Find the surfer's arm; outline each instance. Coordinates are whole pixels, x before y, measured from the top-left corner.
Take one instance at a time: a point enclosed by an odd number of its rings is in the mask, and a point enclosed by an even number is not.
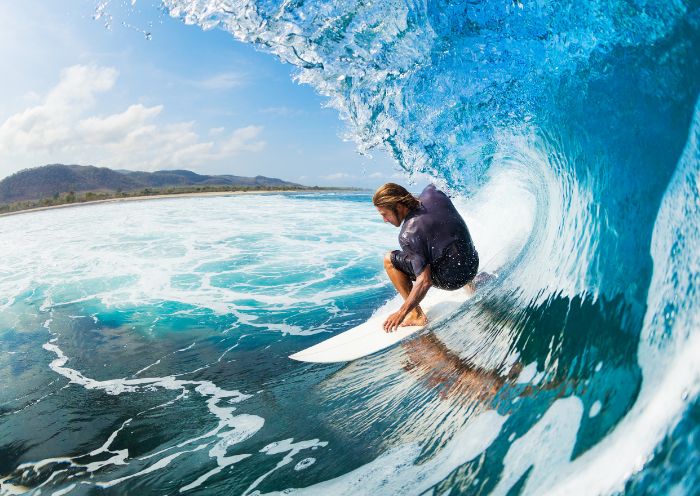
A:
[[[432,285],[431,272],[430,264],[427,264],[422,272],[418,276],[409,294],[400,309],[388,317],[384,324],[384,329],[388,331],[392,331],[397,329],[409,312],[418,306],[425,296]]]

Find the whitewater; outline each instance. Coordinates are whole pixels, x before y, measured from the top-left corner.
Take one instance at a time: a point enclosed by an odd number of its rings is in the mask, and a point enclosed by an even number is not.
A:
[[[335,108],[361,153],[386,149],[406,175],[426,174],[453,196],[471,231],[483,265],[500,276],[446,321],[393,348],[344,365],[315,365],[292,362],[288,355],[356,325],[397,298],[381,267],[383,254],[396,246],[396,231],[381,222],[367,194],[285,194],[166,199],[84,206],[0,218],[0,474],[0,493],[69,494],[264,494],[293,492],[327,494],[697,494],[700,451],[700,293],[700,1],[664,1],[495,2],[163,0],[161,9],[172,17],[205,29],[220,29],[296,67],[295,81],[310,85]],[[101,2],[97,14],[110,9],[110,2]]]

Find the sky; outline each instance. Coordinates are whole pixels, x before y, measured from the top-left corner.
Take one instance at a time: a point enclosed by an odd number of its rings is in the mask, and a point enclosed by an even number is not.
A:
[[[297,84],[292,80],[293,67],[234,39],[230,34],[217,29],[205,31],[167,16],[159,9],[157,0],[110,2],[102,13],[96,0],[26,0],[19,2],[0,0],[0,71],[3,81],[0,96],[0,179],[23,169],[54,163],[90,165],[133,170],[189,169],[202,174],[266,175],[308,185],[376,187],[388,181],[401,182],[406,178],[384,150],[373,150],[370,157],[358,154],[354,143],[341,139],[345,126],[334,109],[324,107],[325,99],[315,93],[310,86]]]

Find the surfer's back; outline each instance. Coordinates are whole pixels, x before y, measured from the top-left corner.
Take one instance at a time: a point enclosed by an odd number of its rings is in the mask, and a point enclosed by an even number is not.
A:
[[[410,212],[404,221],[399,237],[399,241],[402,247],[407,246],[423,245],[425,254],[429,257],[429,262],[437,260],[442,256],[446,247],[455,242],[461,242],[472,245],[471,237],[465,222],[447,195],[430,183],[419,196],[420,206]]]

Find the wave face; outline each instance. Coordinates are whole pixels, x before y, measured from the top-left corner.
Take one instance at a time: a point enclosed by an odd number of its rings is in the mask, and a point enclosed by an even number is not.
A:
[[[16,297],[0,300],[6,310],[18,311],[28,301],[42,301],[35,321],[51,333],[42,349],[52,357],[51,370],[93,398],[96,390],[124,398],[123,415],[113,418],[97,445],[78,443],[70,456],[32,461],[4,458],[8,467],[0,488],[51,487],[81,490],[98,473],[101,487],[201,490],[225,494],[293,490],[322,494],[604,494],[693,493],[698,486],[700,370],[700,1],[666,0],[489,2],[162,0],[170,15],[206,29],[219,28],[298,67],[295,80],[312,85],[347,122],[347,134],[364,154],[379,146],[388,150],[408,175],[425,172],[457,197],[486,268],[500,275],[446,323],[386,352],[339,367],[292,365],[281,359],[288,352],[319,340],[312,330],[337,331],[352,327],[392,292],[362,247],[365,241],[379,258],[383,239],[357,215],[350,228],[364,239],[327,238],[361,261],[345,269],[322,241],[335,222],[308,224],[310,239],[280,239],[280,246],[305,240],[301,254],[322,248],[326,270],[318,283],[324,291],[339,277],[345,287],[317,301],[301,289],[314,268],[277,278],[251,253],[248,261],[231,252],[220,259],[254,267],[242,281],[235,278],[237,267],[214,267],[226,279],[193,289],[187,277],[177,281],[177,307],[167,307],[173,295],[159,293],[158,277],[138,279],[142,293],[133,293],[131,278],[112,281],[109,291],[92,289],[56,305],[56,292],[21,293],[34,282],[13,273],[2,281]],[[82,371],[68,360],[80,364],[79,322],[70,326],[74,305],[92,301],[95,293],[118,296],[78,310],[110,330],[141,320],[141,310],[115,325],[103,323],[110,306],[155,294],[147,321],[159,330],[157,311],[169,314],[169,330],[183,329],[197,316],[225,337],[197,358],[209,367],[201,378],[184,342],[170,339],[160,355],[183,353],[180,371],[150,375],[160,364],[144,361],[145,369],[104,373],[85,356]],[[180,419],[176,441],[159,439],[157,414],[136,430],[137,416],[164,405],[168,414],[217,419],[206,434]],[[217,297],[254,280],[293,289],[247,302],[238,292],[238,307],[216,306]],[[235,379],[219,366],[218,353],[236,354]],[[305,223],[303,212],[329,212],[318,204],[289,208]],[[129,405],[128,394],[155,391],[143,404]],[[9,446],[26,454],[32,447],[29,438]],[[281,345],[267,331],[297,338]],[[171,486],[174,466],[188,470]],[[352,197],[334,209],[359,208]],[[298,317],[291,310],[301,301],[309,307]],[[175,414],[168,406],[188,400]],[[272,366],[261,358],[269,347]],[[197,251],[191,237],[183,249]],[[206,250],[224,249],[213,240]],[[200,211],[220,220],[210,208]],[[256,446],[260,438],[276,442]]]
[[[688,350],[698,353],[699,210],[698,99],[700,84],[700,4],[696,1],[425,1],[163,1],[172,16],[207,29],[217,27],[296,66],[296,81],[312,85],[347,122],[347,133],[364,153],[376,147],[386,148],[407,173],[426,172],[453,192],[473,197],[507,174],[525,195],[501,198],[501,204],[522,202],[533,221],[528,239],[501,269],[504,276],[492,293],[437,334],[461,360],[481,360],[498,369],[514,354],[537,373],[529,406],[499,406],[510,415],[502,432],[514,432],[517,441],[492,443],[486,457],[453,469],[436,488],[459,492],[556,491],[558,487],[612,491],[626,489],[645,492],[644,472],[671,463],[685,478],[660,481],[663,490],[696,482],[689,460],[697,460],[697,448],[683,441],[698,430],[687,418],[697,411],[698,368]],[[533,433],[564,400],[570,402],[550,422],[574,434],[545,442]],[[415,412],[403,405],[396,414],[410,423],[429,416],[425,404],[415,401]],[[358,384],[389,379],[374,369],[356,377]],[[451,415],[456,425],[474,415],[464,405]],[[470,343],[467,330],[474,332],[474,321],[481,323],[481,343]],[[670,448],[679,444],[686,455],[664,462]],[[385,407],[400,398],[412,404],[397,388],[395,397],[378,403]],[[499,230],[497,209],[485,216]],[[437,445],[425,441],[423,457]]]

